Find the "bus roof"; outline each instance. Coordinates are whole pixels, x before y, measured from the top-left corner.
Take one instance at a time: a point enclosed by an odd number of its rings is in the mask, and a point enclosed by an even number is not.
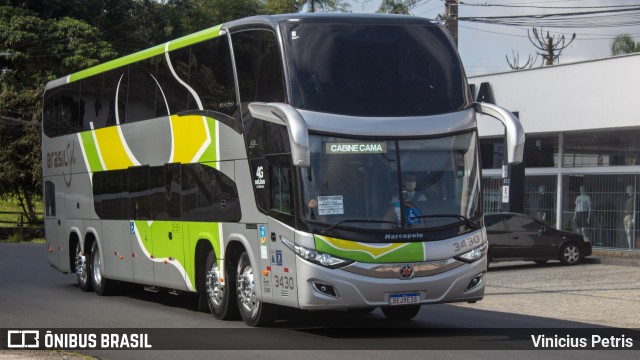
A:
[[[383,24],[388,23],[419,24],[423,25],[436,23],[430,19],[404,15],[376,14],[359,14],[317,13],[311,14],[300,14],[262,15],[249,17],[221,24],[144,50],[112,60],[49,82],[46,86],[46,90],[102,73],[106,71],[137,62],[170,51],[191,45],[224,34],[226,30],[230,31],[239,30],[253,26],[260,25],[276,29],[278,24],[284,21],[327,22],[370,23]]]

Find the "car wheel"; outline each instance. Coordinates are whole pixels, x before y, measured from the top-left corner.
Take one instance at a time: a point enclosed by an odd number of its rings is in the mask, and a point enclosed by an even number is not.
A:
[[[247,253],[243,252],[240,256],[238,261],[236,287],[237,302],[240,314],[245,323],[250,326],[257,327],[268,326],[275,320],[276,314],[276,309],[275,305],[263,303],[256,298],[255,285],[255,281],[259,279],[260,274],[256,272],[251,265],[249,257]]]
[[[381,308],[385,316],[390,320],[402,321],[406,321],[411,319],[415,317],[418,313],[422,305],[417,305],[395,306],[386,306]]]
[[[573,242],[570,242],[562,246],[559,257],[562,264],[567,265],[573,265],[577,264],[581,262],[583,258],[583,254],[582,249],[579,245]]]

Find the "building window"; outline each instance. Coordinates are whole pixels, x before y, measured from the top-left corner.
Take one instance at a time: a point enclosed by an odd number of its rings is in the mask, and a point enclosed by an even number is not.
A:
[[[550,135],[527,135],[525,143],[524,158],[526,168],[553,167],[558,167],[559,134],[552,134]]]
[[[481,157],[482,169],[501,169],[503,164],[505,151],[504,150],[504,140],[501,136],[500,138],[483,138],[480,140],[481,152]]]
[[[640,165],[640,131],[636,130],[618,130],[614,131],[603,131],[586,133],[582,132],[566,133],[564,143],[564,167],[592,167],[611,166]]]
[[[503,179],[498,177],[483,177],[481,181],[482,182],[483,198],[483,203],[484,213],[496,213],[502,211],[502,185]]]

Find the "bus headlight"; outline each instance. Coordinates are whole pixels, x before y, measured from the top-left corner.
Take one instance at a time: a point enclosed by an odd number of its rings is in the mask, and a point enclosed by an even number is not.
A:
[[[458,256],[454,257],[457,260],[462,261],[468,263],[472,263],[480,259],[487,254],[488,247],[488,242],[485,242],[484,244]]]
[[[294,244],[292,241],[282,236],[279,236],[283,244],[294,252],[298,257],[315,264],[332,269],[336,269],[350,264],[354,262],[353,260],[348,260],[314,250],[306,248],[302,246]]]

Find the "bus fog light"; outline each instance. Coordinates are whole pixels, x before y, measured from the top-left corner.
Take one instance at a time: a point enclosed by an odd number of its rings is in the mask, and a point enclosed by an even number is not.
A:
[[[328,284],[315,281],[311,282],[312,286],[315,291],[327,296],[334,297],[332,298],[337,298],[338,296],[337,292],[334,286],[329,284]]]
[[[480,285],[481,285],[483,281],[484,273],[481,273],[477,275],[471,280],[466,289],[465,292],[467,292],[474,289]]]

